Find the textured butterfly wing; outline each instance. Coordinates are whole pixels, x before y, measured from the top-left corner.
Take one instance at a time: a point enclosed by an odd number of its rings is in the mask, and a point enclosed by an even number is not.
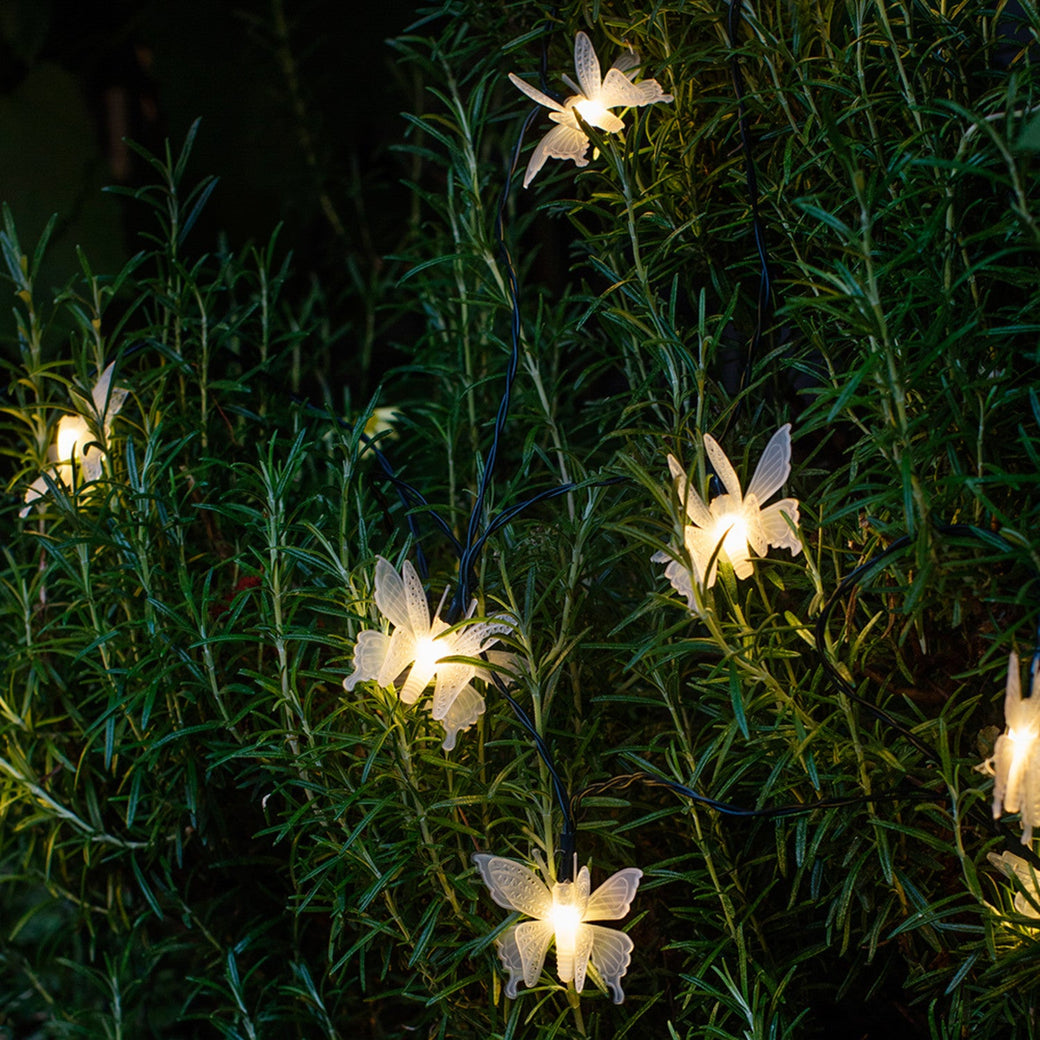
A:
[[[574,127],[561,124],[555,126],[540,140],[533,153],[526,169],[523,183],[525,188],[529,186],[534,177],[540,170],[548,158],[572,159],[579,168],[589,164],[585,156],[590,142],[584,132]]]
[[[556,101],[511,72],[508,77],[511,83],[523,93],[538,104],[558,112],[564,111],[564,107]]]
[[[728,493],[733,496],[739,502],[742,498],[741,490],[738,478],[734,469],[723,450],[711,435],[704,434],[704,443],[707,455],[713,469]]]
[[[438,666],[436,674],[436,682],[431,711],[432,717],[437,720],[444,720],[463,689],[475,675],[475,667],[461,663],[445,663]]]
[[[509,859],[478,852],[473,858],[494,901],[503,908],[520,911],[530,917],[546,920],[550,916],[553,904],[550,889],[528,867]]]
[[[690,487],[686,472],[676,458],[669,453],[668,458],[669,469],[675,483],[677,497],[682,505],[689,519],[700,527],[708,528],[714,524],[710,511],[698,494]]]
[[[496,940],[496,945],[500,960],[509,977],[505,989],[506,995],[512,999],[516,998],[518,985],[523,979],[523,961],[516,938],[516,932],[518,925],[513,925],[502,933]]]
[[[656,79],[643,80],[639,83],[633,83],[627,74],[616,67],[612,67],[604,78],[598,101],[605,107],[639,107],[658,102],[668,103],[674,100],[672,95],[664,93]]]
[[[411,629],[404,583],[393,566],[384,558],[380,556],[376,560],[374,591],[374,597],[377,608],[394,627]]]
[[[576,74],[581,91],[587,99],[598,99],[602,84],[602,79],[599,61],[589,38],[584,32],[580,31],[576,34],[574,55]]]
[[[445,736],[442,747],[445,751],[451,751],[455,746],[457,734],[473,725],[485,710],[485,700],[470,686],[464,686],[458,694],[441,720],[445,730]]]
[[[522,967],[525,985],[531,987],[537,982],[542,970],[548,948],[554,936],[553,926],[546,921],[534,920],[517,923],[514,936]]]
[[[693,577],[689,568],[683,563],[673,560],[665,553],[656,553],[652,559],[656,562],[666,562],[665,576],[675,591],[687,600],[688,608],[692,613],[699,615],[700,613],[693,586]]]
[[[389,687],[394,686],[397,679],[415,658],[415,639],[408,627],[397,627],[389,638],[386,654],[376,679],[382,687]]]
[[[624,1000],[624,994],[620,982],[630,963],[634,943],[628,935],[618,930],[597,925],[587,925],[592,934],[591,960],[593,965],[610,991],[614,1003],[619,1004]]]
[[[801,544],[796,531],[799,521],[798,500],[791,498],[785,498],[761,510],[759,514],[759,521],[764,537],[770,546],[787,549],[796,556],[801,550]]]
[[[792,426],[788,423],[778,429],[767,444],[764,450],[747,490],[748,495],[754,494],[760,503],[765,502],[780,489],[790,474],[791,446],[790,430]]]
[[[558,977],[565,982],[573,980],[576,991],[580,993],[584,986],[594,939],[594,934],[590,925],[580,925],[575,938],[575,949],[573,960],[567,967],[566,974],[559,962],[559,950],[558,954]]]
[[[629,46],[616,58],[611,67],[611,68],[626,74],[630,78],[634,76],[639,67],[641,60],[639,53]]]
[[[104,370],[92,390],[92,399],[96,415],[105,421],[106,427],[110,424],[111,417],[118,413],[126,398],[128,391],[121,387],[111,388],[111,382],[115,367],[115,362],[111,362]]]
[[[419,638],[430,633],[430,616],[425,591],[416,571],[410,561],[405,561],[402,570],[402,574],[408,615],[413,633]]]
[[[685,544],[694,568],[694,579],[706,589],[713,587],[716,579],[718,555],[716,551],[718,547],[718,541],[713,531],[687,525],[685,532]]]
[[[482,651],[493,645],[497,641],[499,636],[512,632],[514,626],[504,621],[495,619],[465,625],[454,633],[454,654],[461,656],[476,657]]]
[[[639,868],[629,867],[618,871],[605,880],[590,896],[583,917],[587,921],[616,920],[626,917],[643,873]]]
[[[354,671],[342,681],[346,691],[352,691],[357,682],[377,679],[387,655],[391,637],[380,631],[372,630],[363,630],[358,635],[354,652]]]

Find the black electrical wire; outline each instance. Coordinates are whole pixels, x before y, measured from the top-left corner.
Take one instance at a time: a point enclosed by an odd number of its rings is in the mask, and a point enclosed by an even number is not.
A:
[[[715,799],[705,795],[688,786],[669,779],[658,773],[641,769],[586,786],[576,793],[571,804],[572,814],[576,815],[579,801],[588,796],[604,793],[618,787],[625,788],[639,782],[652,786],[664,787],[695,803],[728,816],[740,818],[776,818],[809,813],[820,809],[835,808],[874,802],[883,798],[900,797],[905,795],[858,795],[840,796],[792,805],[768,808],[751,809]],[[918,794],[931,796],[929,792],[913,791],[904,794]],[[624,756],[637,761],[634,756]]]
[[[856,692],[855,688],[838,670],[829,657],[826,646],[827,627],[831,613],[844,596],[883,563],[913,543],[911,535],[903,535],[847,575],[825,602],[814,625],[814,639],[817,655],[827,675],[838,689],[850,700],[859,705],[910,743],[933,765],[941,767],[941,759],[937,752],[886,711]],[[1018,841],[1003,820],[996,820],[974,806],[975,814],[986,829],[1003,840],[1007,849],[1028,860],[1036,869],[1040,869],[1040,858],[1031,847]],[[943,537],[966,535],[1010,552],[1013,548],[1012,544],[998,534],[969,525],[959,524],[948,525],[932,524],[933,530]],[[1034,676],[1040,660],[1040,631],[1038,631],[1030,672]]]
[[[529,716],[516,699],[511,695],[507,686],[495,671],[490,671],[491,679],[501,695],[511,707],[518,721],[531,738],[537,752],[549,774],[555,797],[563,819],[559,850],[560,862],[557,877],[559,881],[573,881],[573,867],[576,842],[576,828],[567,787],[557,769],[551,752]]]
[[[468,523],[465,546],[460,549],[457,591],[448,612],[447,621],[451,625],[464,615],[472,595],[472,588],[476,582],[475,567],[485,540],[479,534],[484,505],[493,474],[511,403],[512,391],[519,365],[521,332],[519,290],[518,278],[513,260],[505,241],[504,212],[510,184],[517,165],[524,137],[536,113],[537,109],[529,113],[522,126],[511,159],[495,220],[495,233],[498,243],[498,255],[505,269],[511,308],[510,335],[510,354],[505,377],[505,382],[496,417],[492,440],[482,471],[477,493]]]

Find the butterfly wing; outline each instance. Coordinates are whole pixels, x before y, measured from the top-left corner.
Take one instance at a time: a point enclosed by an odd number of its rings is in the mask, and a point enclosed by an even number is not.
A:
[[[764,502],[779,490],[790,474],[791,464],[791,440],[790,436],[791,424],[789,423],[779,428],[767,443],[747,490],[748,495],[754,494],[760,503]]]
[[[437,720],[444,720],[463,689],[474,678],[475,668],[464,663],[446,663],[437,665],[436,682],[431,710],[432,717]]]
[[[576,74],[582,92],[587,99],[599,99],[602,83],[600,64],[590,40],[586,33],[579,31],[576,36],[574,53]]]
[[[728,493],[736,499],[738,503],[743,500],[738,477],[728,458],[720,446],[710,434],[704,434],[704,444],[708,458],[714,470]]]
[[[643,873],[639,868],[629,867],[618,871],[605,880],[590,896],[583,917],[584,921],[617,920],[626,917]]]
[[[583,988],[594,943],[594,933],[591,925],[581,925],[578,930],[575,940],[575,950],[571,973],[576,991],[580,993]],[[566,981],[563,971],[558,971],[561,980]]]
[[[429,608],[422,584],[412,564],[406,560],[402,568],[402,573],[408,616],[410,623],[411,629],[417,638],[430,634],[430,621]]]
[[[544,920],[550,916],[553,904],[550,889],[528,867],[509,859],[479,852],[473,858],[494,901],[503,908],[520,911],[530,917]]]
[[[710,511],[698,494],[690,486],[686,472],[678,461],[673,455],[669,454],[667,458],[670,471],[675,483],[676,493],[689,519],[700,527],[709,528],[713,526],[713,520]]]
[[[627,934],[616,929],[595,925],[587,925],[592,939],[590,960],[610,991],[614,1003],[619,1004],[623,1001],[624,995],[620,982],[630,963],[634,943]]]
[[[540,140],[533,153],[526,169],[523,184],[526,189],[548,158],[571,159],[580,168],[589,164],[585,156],[590,142],[584,132],[573,126],[569,126],[561,123],[555,126]]]
[[[411,627],[404,582],[393,566],[384,558],[380,556],[376,560],[374,591],[374,597],[377,608],[396,628],[405,628],[411,631]]]
[[[558,112],[565,111],[564,107],[559,103],[525,81],[513,73],[509,73],[509,81],[523,93],[538,104]]]
[[[387,655],[391,637],[381,631],[371,630],[363,630],[358,635],[354,653],[354,671],[342,681],[345,690],[352,691],[357,682],[377,679]]]
[[[513,925],[502,933],[496,940],[496,945],[500,960],[509,977],[505,989],[508,998],[516,999],[518,983],[524,979],[523,959],[516,935],[519,925]]]
[[[111,383],[116,363],[112,362],[104,370],[92,390],[92,399],[95,412],[99,419],[105,420],[106,427],[110,423],[111,417],[118,413],[124,402],[128,392],[125,388],[112,388]]]
[[[522,968],[525,985],[531,987],[537,982],[543,966],[548,947],[554,936],[553,926],[546,921],[535,920],[521,922],[515,926],[514,938]]]
[[[629,46],[614,60],[611,68],[626,74],[629,77],[633,76],[639,67],[641,60],[639,53]]]
[[[761,510],[758,515],[758,522],[767,544],[777,548],[786,548],[795,556],[801,551],[801,544],[796,529],[799,522],[798,500],[791,498],[785,498]],[[765,554],[756,546],[756,553]],[[790,526],[784,516],[790,519]]]
[[[599,97],[600,102],[605,108],[622,107],[639,107],[658,102],[668,103],[674,100],[673,95],[665,94],[656,79],[648,79],[634,84],[627,74],[616,66],[607,71]]]
[[[389,638],[385,656],[376,679],[381,686],[386,687],[394,686],[397,679],[409,664],[414,661],[416,653],[415,639],[409,627],[397,627]],[[413,703],[431,677],[427,676],[426,681],[421,688],[415,691],[415,697],[405,703]]]
[[[483,714],[486,706],[484,699],[469,685],[462,688],[451,704],[441,720],[445,730],[445,738],[441,747],[446,751],[453,751],[458,733],[467,729]]]

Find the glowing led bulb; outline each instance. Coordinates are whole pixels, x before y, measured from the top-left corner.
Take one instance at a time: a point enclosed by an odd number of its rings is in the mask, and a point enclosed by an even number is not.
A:
[[[608,115],[608,111],[600,101],[591,99],[583,99],[575,103],[574,107],[587,124],[598,126],[604,119]]]
[[[748,558],[748,532],[747,525],[741,515],[731,513],[719,518],[716,524],[715,530],[716,544],[721,543],[721,551],[732,562]]]
[[[83,457],[88,443],[93,440],[86,420],[79,416],[68,415],[62,418],[59,422],[57,437],[57,448],[59,462],[65,463],[71,461],[75,455]]]
[[[433,670],[440,659],[438,648],[433,638],[424,637],[417,640],[415,651],[415,666],[423,671]]]
[[[78,468],[80,481],[87,484],[102,477],[105,452],[114,417],[121,408],[128,390],[111,385],[115,362],[106,367],[91,391],[89,399],[83,389],[75,388],[72,394],[74,404],[83,414],[68,414],[59,421],[56,440],[47,453],[55,464],[46,472],[51,482],[71,486],[73,482],[73,460]],[[38,502],[49,490],[48,479],[41,475],[35,479],[26,491],[21,517],[27,516],[34,502]],[[88,424],[85,415],[89,415],[93,423]]]

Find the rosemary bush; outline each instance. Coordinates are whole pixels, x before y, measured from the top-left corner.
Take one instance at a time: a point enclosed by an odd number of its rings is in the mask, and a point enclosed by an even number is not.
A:
[[[155,182],[127,201],[150,211],[141,251],[117,273],[93,271],[88,255],[56,295],[38,280],[49,233],[25,242],[7,213],[0,241],[14,311],[4,330],[5,541],[0,584],[0,1037],[586,1037],[1035,1036],[1035,921],[1012,902],[1022,887],[989,865],[986,853],[1018,847],[1017,828],[991,825],[991,781],[974,768],[994,751],[1008,651],[1036,650],[1039,453],[1036,8],[799,2],[726,12],[698,1],[550,3],[446,0],[392,44],[425,91],[398,135],[414,204],[387,282],[350,275],[374,320],[354,335],[356,377],[324,307],[341,285],[290,291],[291,259],[278,246],[209,249],[191,233],[214,185],[190,164],[192,137],[151,161]],[[625,929],[636,945],[619,1007],[590,979],[581,994],[555,978],[552,951],[537,984],[508,1000],[495,947],[507,923],[471,861],[478,851],[535,863],[560,877],[564,807],[576,815],[578,856],[598,882],[623,866],[644,871]],[[360,632],[377,628],[376,557],[417,561],[431,598],[509,621],[483,693],[488,709],[448,753],[431,715],[371,680],[344,691]],[[745,488],[770,435],[791,422],[801,552],[773,552],[741,580],[725,559],[696,611],[666,582],[657,552],[682,564],[685,515],[665,458],[672,453],[704,495],[711,472],[703,435],[718,439]],[[550,89],[559,89],[581,29],[604,63],[630,43],[673,102],[629,110],[622,135],[589,130],[589,166],[549,161],[526,191],[510,170],[528,103],[505,75],[537,73],[544,47]],[[108,429],[90,430],[106,449],[99,478],[55,468],[48,446],[114,360],[112,387],[129,391]],[[359,397],[393,328],[421,329],[371,401]],[[389,432],[374,433],[377,404],[397,412]],[[39,496],[20,518],[27,486],[42,473]],[[525,140],[546,133],[543,108]]]

